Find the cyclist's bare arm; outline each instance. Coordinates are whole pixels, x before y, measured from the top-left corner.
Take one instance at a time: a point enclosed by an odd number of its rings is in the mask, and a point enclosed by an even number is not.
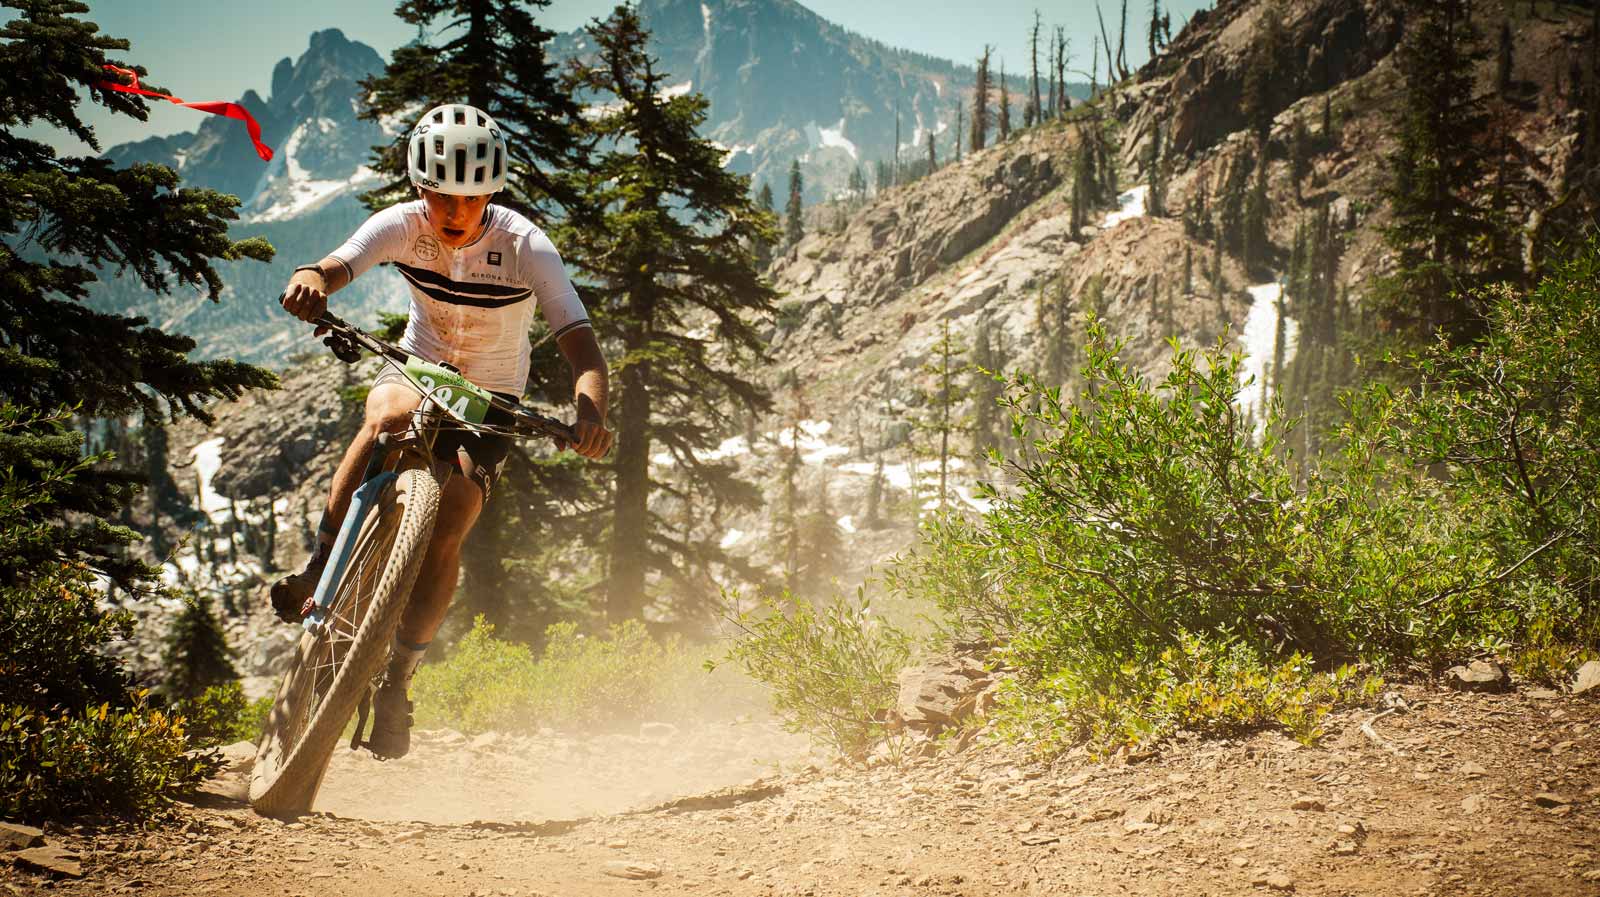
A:
[[[313,322],[327,311],[327,297],[349,283],[349,273],[347,267],[337,259],[330,256],[313,266],[306,266],[295,272],[286,288],[280,301],[284,308],[301,320]]]
[[[558,337],[557,344],[572,370],[577,418],[574,426],[579,442],[569,447],[583,456],[596,459],[604,457],[611,447],[613,435],[605,426],[609,393],[608,369],[592,328],[588,327],[577,327]]]

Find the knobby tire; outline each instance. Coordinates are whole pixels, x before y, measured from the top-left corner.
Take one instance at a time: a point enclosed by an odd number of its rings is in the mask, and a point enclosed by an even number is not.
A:
[[[258,746],[249,795],[252,807],[262,815],[284,818],[309,812],[342,731],[386,660],[388,649],[427,549],[438,507],[439,484],[427,469],[407,469],[382,494],[365,519],[321,633],[303,633],[292,666],[284,676]]]

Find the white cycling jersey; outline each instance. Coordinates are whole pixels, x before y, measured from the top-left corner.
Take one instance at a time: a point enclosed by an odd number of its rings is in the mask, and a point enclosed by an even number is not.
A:
[[[529,331],[535,303],[555,336],[591,323],[571,283],[558,252],[543,231],[519,213],[491,204],[486,210],[487,224],[476,241],[455,250],[440,243],[426,217],[425,203],[419,200],[390,207],[373,215],[331,256],[345,267],[351,280],[379,263],[392,263],[407,281],[411,291],[409,323],[399,346],[426,360],[454,365],[470,380],[492,391],[523,395],[530,366]]]

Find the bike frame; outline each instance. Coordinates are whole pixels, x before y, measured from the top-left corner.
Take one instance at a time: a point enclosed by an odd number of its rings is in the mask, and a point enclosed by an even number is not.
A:
[[[434,464],[432,449],[445,417],[477,433],[498,433],[500,429],[476,424],[461,417],[437,394],[449,388],[442,386],[430,391],[405,368],[406,353],[329,314],[316,322],[332,331],[328,345],[341,360],[351,363],[360,359],[360,348],[381,356],[385,364],[398,370],[425,401],[418,409],[407,433],[397,439],[386,433],[380,435],[360,484],[354,493],[313,596],[313,607],[300,625],[308,632],[320,631],[334,598],[334,585],[342,581],[354,549],[356,537],[382,492],[399,476],[391,460],[395,453],[418,455],[428,467],[444,468],[445,481],[455,473],[449,465]],[[537,429],[539,435],[574,443],[578,440],[572,430],[561,422],[525,411],[491,395],[491,406],[513,412]]]

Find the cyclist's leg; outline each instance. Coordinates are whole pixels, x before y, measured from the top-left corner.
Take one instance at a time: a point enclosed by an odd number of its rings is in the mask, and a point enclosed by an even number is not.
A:
[[[290,623],[298,620],[307,600],[314,591],[349,504],[380,434],[404,430],[420,400],[415,391],[407,386],[403,378],[380,376],[367,396],[363,425],[352,442],[334,475],[318,534],[318,544],[302,571],[282,577],[270,590],[271,603],[280,618]]]
[[[464,477],[451,477],[442,492],[433,536],[397,633],[398,638],[411,645],[424,646],[431,641],[448,611],[458,579],[461,547],[483,508],[484,496],[478,485]]]

